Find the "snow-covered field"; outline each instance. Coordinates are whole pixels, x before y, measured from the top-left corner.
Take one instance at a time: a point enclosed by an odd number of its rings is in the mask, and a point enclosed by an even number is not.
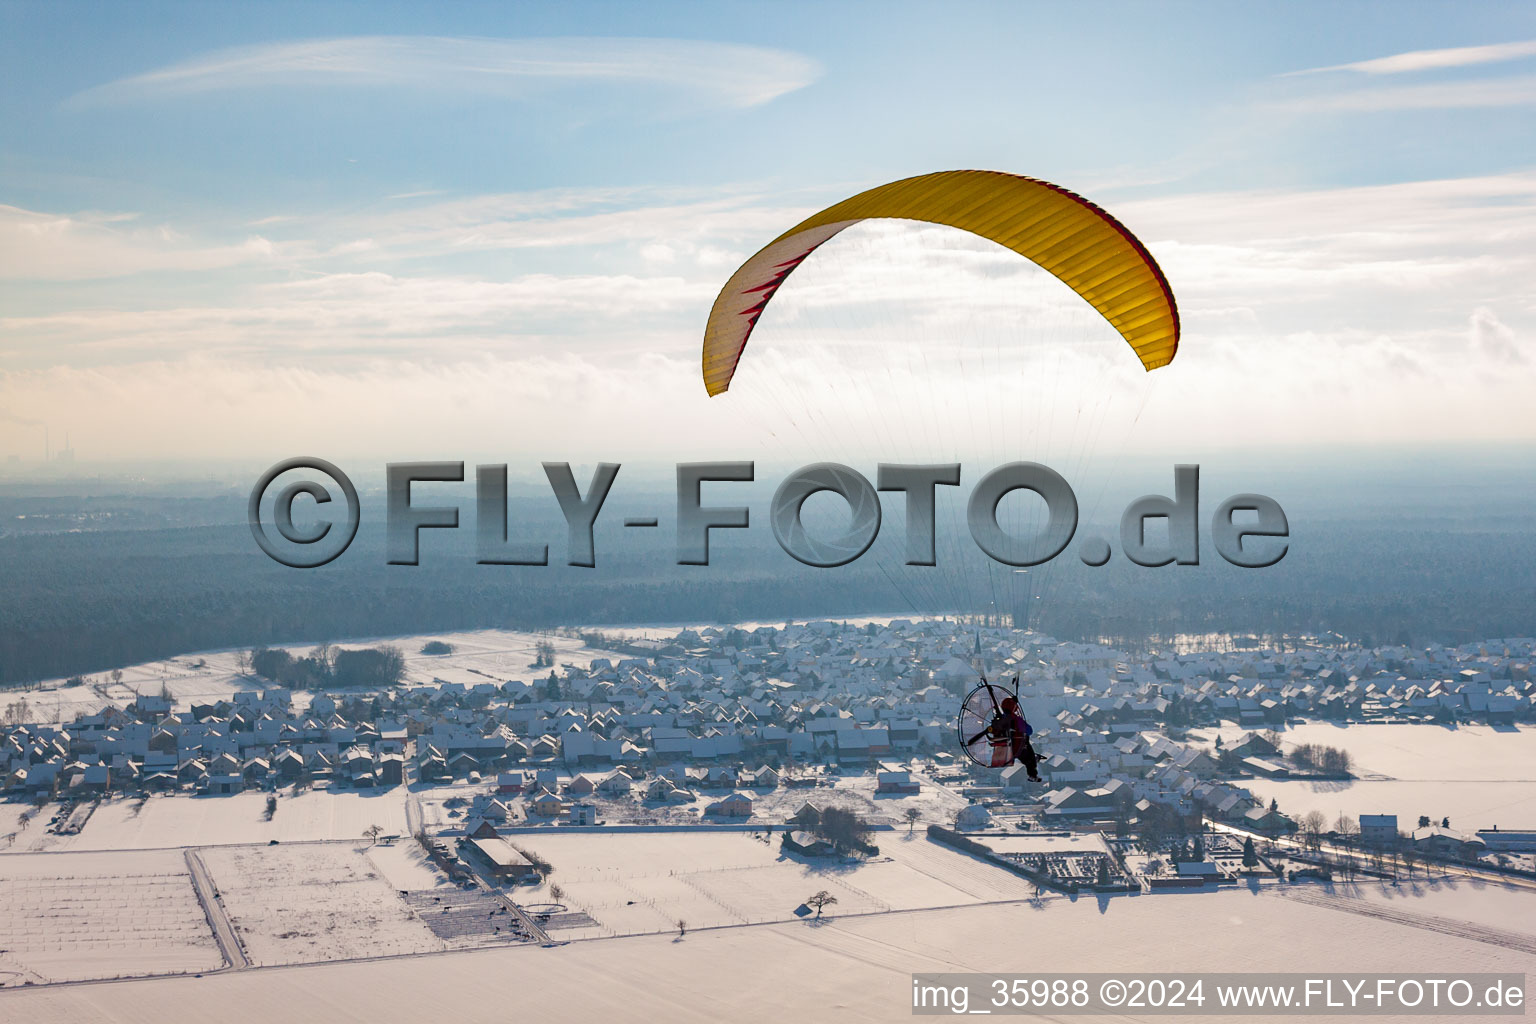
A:
[[[1106,853],[1107,849],[1103,840],[1098,834],[1047,835],[1024,833],[1001,835],[978,834],[973,837],[999,854],[1065,854]]]
[[[1022,904],[953,908],[857,918],[833,918],[820,925],[802,922],[690,932],[683,940],[660,934],[546,948],[520,946],[414,959],[228,973],[200,980],[170,979],[59,990],[0,993],[0,1015],[34,1024],[73,1024],[77,1022],[215,1019],[231,1024],[292,1018],[296,1008],[325,1008],[331,1017],[360,1020],[449,1019],[470,1024],[503,1024],[508,1018],[617,1023],[660,1020],[714,1024],[723,1019],[889,1021],[910,1015],[912,972],[1236,971],[1536,972],[1536,954],[1485,940],[1498,936],[1448,933],[1426,914],[1387,920],[1352,911],[1359,903],[1312,890],[1317,902],[1232,891],[1097,900],[1057,898]],[[1536,920],[1536,894],[1508,892],[1506,922],[1522,922],[1527,936]],[[1177,1016],[1155,1016],[1148,1021],[1177,1021]]]
[[[117,854],[0,855],[0,986],[210,970],[224,964],[196,897],[186,862],[180,851],[153,851]]]
[[[969,802],[958,793],[914,772],[922,787],[916,795],[877,794],[875,777],[870,774],[826,777],[827,784],[811,787],[781,786],[775,789],[742,789],[753,801],[753,814],[745,823],[753,824],[785,822],[807,801],[823,809],[837,807],[856,812],[873,823],[905,826],[907,809],[917,809],[921,823],[953,824],[956,812]],[[599,796],[581,797],[581,801],[596,805],[598,818],[610,824],[689,824],[707,820],[704,815],[707,806],[728,794],[729,790],[699,789],[693,802],[670,804],[641,802],[638,788],[627,797],[610,799]],[[416,791],[427,827],[461,827],[469,815],[467,802],[475,796],[494,792],[493,780],[477,784],[459,783],[423,787]],[[505,799],[516,810],[517,824],[526,822],[525,802],[516,796]],[[465,803],[447,807],[447,802],[456,799]]]
[[[27,849],[26,843],[32,840],[31,829],[42,833],[44,826],[57,810],[57,805],[46,804],[38,808],[26,802],[0,802],[0,852]]]
[[[1369,879],[1325,889],[1309,886],[1275,888],[1273,892],[1316,903],[1323,899],[1336,897],[1360,900],[1359,910],[1393,916],[1410,915],[1495,931],[1521,933],[1536,940],[1536,919],[1528,915],[1536,912],[1536,892],[1512,888],[1462,876],[1450,875],[1392,882],[1383,880]]]
[[[902,823],[907,809],[918,809],[922,823],[953,824],[956,812],[969,802],[955,790],[938,785],[915,771],[912,777],[921,783],[919,793],[912,795],[879,794],[875,791],[877,781],[873,773],[836,778],[832,787],[797,788],[783,787],[754,795],[754,815],[772,821],[781,821],[792,815],[806,801],[823,808],[838,807],[854,811],[872,821],[894,824]]]
[[[1536,729],[1462,725],[1456,728],[1424,723],[1357,723],[1345,725],[1309,721],[1280,731],[1286,745],[1317,743],[1346,749],[1353,757],[1357,779],[1334,781],[1251,779],[1241,784],[1260,798],[1277,800],[1282,810],[1295,817],[1317,809],[1331,822],[1340,814],[1397,814],[1400,828],[1411,829],[1422,814],[1437,822],[1448,816],[1453,827],[1466,832],[1497,826],[1507,829],[1536,828]],[[1239,738],[1245,730],[1225,726],[1219,731],[1225,743]],[[1200,730],[1193,737],[1213,741],[1218,730]]]
[[[663,623],[584,626],[578,628],[602,633],[611,638],[615,637],[625,640],[650,639],[669,639],[685,629],[701,630],[722,628],[718,622],[694,623]],[[837,616],[833,621],[859,627],[872,623],[883,626],[896,619],[904,619],[910,621],[921,621],[929,617],[908,613],[880,613],[871,615]],[[786,619],[767,621],[755,620],[736,623],[731,627],[749,631],[765,626],[781,629],[786,625]],[[802,623],[819,620],[802,618],[791,621]]]
[[[1421,814],[1437,823],[1448,816],[1454,829],[1469,833],[1496,825],[1505,829],[1536,827],[1536,782],[1511,783],[1354,780],[1336,782],[1256,779],[1243,781],[1242,785],[1262,800],[1276,799],[1284,812],[1294,817],[1315,809],[1321,811],[1331,824],[1341,812],[1357,818],[1361,814],[1396,813],[1400,830],[1412,830]]]
[[[453,888],[453,883],[428,860],[419,843],[409,838],[398,842],[386,842],[367,848],[366,855],[391,889],[398,891],[427,891],[436,889]]]
[[[65,724],[79,714],[91,714],[108,705],[127,706],[139,695],[155,696],[168,691],[179,710],[188,710],[193,703],[211,703],[243,690],[260,690],[273,684],[241,673],[238,650],[195,653],[121,668],[121,679],[114,684],[108,672],[88,677],[86,685],[69,685],[66,679],[47,680],[19,695],[28,701],[34,721]],[[505,630],[352,639],[339,642],[332,647],[355,648],[387,644],[400,648],[406,662],[405,683],[429,684],[435,679],[471,684],[515,679],[530,680],[548,673],[531,667],[540,641],[554,644],[557,663],[587,666],[596,658],[620,659],[625,655],[585,647],[580,640],[569,637]],[[441,640],[453,646],[452,654],[436,656],[419,653],[428,640]],[[286,648],[297,655],[309,652],[315,645],[295,645]],[[301,707],[307,704],[308,694],[297,693],[294,702]]]
[[[78,835],[62,836],[45,833],[43,825],[58,808],[47,804],[28,828],[17,835],[14,851],[147,849],[266,842],[274,838],[282,842],[360,838],[368,827],[377,823],[387,835],[405,833],[405,790],[399,787],[372,791],[338,790],[308,790],[295,796],[288,789],[279,794],[278,808],[271,822],[265,819],[266,793],[250,791],[224,796],[154,795],[137,810],[138,799],[121,798],[101,803]],[[0,810],[25,806],[0,804]]]
[[[580,640],[564,636],[503,630],[485,630],[394,639],[389,642],[400,648],[405,655],[407,679],[429,684],[435,677],[467,684],[511,679],[530,680],[548,675],[549,669],[532,669],[531,664],[537,656],[537,644],[549,642],[556,648],[555,662],[586,667],[597,657],[616,661],[628,655],[585,647]],[[420,648],[429,640],[440,640],[454,647],[452,654],[437,656],[420,654]]]
[[[1450,781],[1536,782],[1536,727],[1494,727],[1483,725],[1446,726],[1426,723],[1353,723],[1345,725],[1318,721],[1293,724],[1279,732],[1288,748],[1305,742],[1344,748],[1352,755],[1356,773],[1405,781]],[[1191,735],[1211,742],[1218,731],[1227,744],[1242,736],[1247,730],[1226,725],[1219,730],[1198,730]]]
[[[328,843],[284,846],[242,846],[204,850],[199,853],[216,883],[229,918],[253,964],[269,965],[437,951],[447,948],[407,907],[367,855],[367,844]]]
[[[557,938],[572,939],[675,930],[679,918],[696,927],[792,920],[794,909],[815,892],[824,889],[836,897],[840,914],[859,914],[1025,898],[1034,890],[1023,878],[929,841],[921,830],[910,836],[901,830],[874,834],[881,855],[868,861],[850,862],[835,858],[806,858],[782,852],[777,833],[765,841],[759,834],[682,832],[615,835],[564,833],[513,835],[509,841],[548,860],[556,870],[540,887],[516,887],[513,897],[524,904],[555,901],[550,888],[559,886],[560,900],[571,910],[586,913],[595,923],[553,931]]]

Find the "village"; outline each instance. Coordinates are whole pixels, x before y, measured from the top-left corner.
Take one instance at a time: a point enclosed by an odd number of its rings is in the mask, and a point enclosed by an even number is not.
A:
[[[1536,640],[1503,640],[1421,651],[1306,640],[1139,653],[977,623],[888,619],[634,631],[484,632],[376,641],[403,653],[401,677],[389,686],[295,689],[260,676],[253,651],[188,656],[13,693],[0,742],[0,887],[10,895],[0,986],[443,951],[507,943],[538,944],[820,917],[1088,894],[1105,897],[1437,875],[1536,887],[1536,825],[1529,779],[1510,777],[1517,818],[1466,820],[1467,800],[1424,814],[1311,810],[1305,796],[1392,784],[1390,752],[1426,731],[1526,759],[1536,717]],[[1017,688],[1041,755],[1038,783],[1022,767],[982,768],[965,757],[956,733],[956,710],[983,672]],[[181,957],[140,966],[83,922],[74,932],[57,922],[83,891],[129,918],[145,892],[171,907]],[[28,938],[56,947],[51,959],[28,947]]]

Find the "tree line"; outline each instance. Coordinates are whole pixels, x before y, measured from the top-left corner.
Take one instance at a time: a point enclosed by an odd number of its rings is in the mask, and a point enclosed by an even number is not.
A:
[[[316,689],[360,687],[381,688],[399,684],[404,672],[404,657],[397,648],[390,646],[361,649],[338,649],[322,644],[309,654],[297,657],[284,649],[260,648],[250,651],[247,658],[251,672],[257,676],[293,688]]]
[[[544,628],[580,622],[690,621],[727,623],[885,611],[913,615],[1008,609],[1010,594],[992,588],[990,568],[974,551],[964,556],[964,586],[936,588],[934,572],[954,576],[953,570],[889,565],[875,554],[833,571],[799,566],[758,530],[720,542],[709,567],[677,566],[670,539],[606,544],[597,569],[476,566],[470,530],[446,541],[469,549],[425,550],[420,567],[386,566],[382,534],[366,524],[346,556],[318,570],[295,570],[277,565],[255,550],[246,525],[26,535],[0,538],[0,685],[99,672],[197,650],[313,643],[345,636],[405,635],[474,628]],[[1050,597],[1027,621],[1063,638],[1136,637],[1210,632],[1273,636],[1334,630],[1365,642],[1447,641],[1523,635],[1536,615],[1536,548],[1529,523],[1490,521],[1473,530],[1424,521],[1312,522],[1283,563],[1259,573],[1221,565],[1148,569],[1116,559],[1102,569],[1052,563]]]
[[[1344,749],[1313,743],[1303,743],[1297,745],[1291,753],[1292,760],[1306,767],[1331,774],[1347,775],[1351,772],[1353,763],[1351,755]]]

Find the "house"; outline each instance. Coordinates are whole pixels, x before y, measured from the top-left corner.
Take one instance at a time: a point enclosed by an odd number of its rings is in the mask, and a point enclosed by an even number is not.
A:
[[[77,772],[70,777],[69,788],[72,794],[103,794],[111,788],[111,772],[106,765],[95,764],[84,766],[83,770]]]
[[[232,773],[207,776],[206,792],[212,795],[227,795],[241,792],[244,788],[244,781],[241,775]]]
[[[894,794],[907,795],[919,793],[920,788],[918,781],[914,779],[909,771],[878,771],[877,776],[876,792],[880,794]]]
[[[251,786],[259,785],[266,780],[271,769],[271,765],[267,759],[259,757],[252,757],[242,765],[241,773],[246,785]]]
[[[1215,863],[1208,861],[1181,861],[1176,866],[1176,874],[1182,878],[1198,878],[1208,882],[1217,882],[1221,877],[1221,872]]]
[[[404,778],[404,755],[397,753],[386,753],[378,756],[375,775],[378,784],[384,786],[395,786],[403,784]]]
[[[285,783],[295,782],[303,776],[305,769],[304,759],[300,753],[290,748],[285,748],[276,755],[272,762],[272,768],[278,779]]]
[[[210,774],[226,775],[239,773],[241,769],[241,763],[235,755],[228,753],[221,753],[211,759],[208,763],[208,770]]]
[[[1363,814],[1359,816],[1360,840],[1364,846],[1385,847],[1393,845],[1398,837],[1398,826],[1396,814]]]
[[[1290,775],[1290,769],[1285,765],[1263,758],[1255,756],[1241,758],[1240,764],[1253,774],[1272,778],[1282,778]]]
[[[507,802],[483,795],[478,795],[473,799],[469,812],[471,816],[485,819],[494,823],[505,823],[513,817]]]
[[[1280,748],[1261,734],[1250,732],[1244,735],[1238,742],[1226,749],[1240,757],[1275,758],[1281,754]]]
[[[643,791],[643,798],[647,801],[662,801],[667,799],[670,794],[679,789],[678,785],[669,778],[659,776],[650,780],[646,785]]]
[[[980,804],[970,804],[958,812],[955,819],[957,827],[964,828],[980,828],[991,824],[992,816],[989,810]]]
[[[1033,784],[1028,774],[1027,766],[1022,765],[1013,765],[1003,770],[1000,777],[1004,791],[1015,797],[1019,792],[1028,792]]]
[[[1109,794],[1097,789],[1081,790],[1070,786],[1046,793],[1043,798],[1046,807],[1043,813],[1050,817],[1073,818],[1109,818],[1116,812],[1116,804]]]
[[[529,802],[528,808],[528,815],[532,817],[551,819],[560,817],[566,811],[565,804],[558,797],[550,793],[545,793]]]
[[[798,830],[792,830],[782,834],[781,844],[783,848],[805,856],[822,857],[835,855],[836,850],[832,843],[809,832]]]
[[[620,771],[614,771],[600,780],[595,787],[595,792],[602,796],[615,799],[628,796],[631,790],[633,781],[628,775]]]
[[[774,789],[778,787],[781,780],[779,772],[770,766],[764,765],[753,771],[743,772],[740,781],[741,785],[751,788],[760,789]]]
[[[596,806],[589,803],[573,804],[569,810],[568,823],[573,826],[591,826],[596,824]]]
[[[1490,852],[1515,853],[1536,853],[1536,830],[1503,830],[1495,828],[1479,830],[1476,834],[1476,838],[1482,841]]]
[[[449,776],[455,778],[466,777],[479,771],[482,765],[478,759],[466,752],[458,752],[448,759],[447,765]]]
[[[821,818],[821,809],[815,803],[805,802],[787,819],[788,823],[798,825],[814,825],[819,823]]]
[[[1276,810],[1272,811],[1262,807],[1251,807],[1242,816],[1240,822],[1244,827],[1267,834],[1277,834],[1295,831],[1295,825],[1287,816]]]
[[[749,817],[752,812],[752,799],[742,792],[734,792],[721,800],[710,804],[705,809],[706,814],[715,815],[723,817],[737,817],[742,818]]]
[[[1487,851],[1487,846],[1484,840],[1479,837],[1469,837],[1458,831],[1441,827],[1429,827],[1415,830],[1412,834],[1412,839],[1415,849],[1428,856],[1447,858],[1474,858]]]
[[[496,879],[518,881],[534,878],[538,873],[534,865],[521,853],[512,847],[505,840],[497,838],[475,838],[462,841],[458,844],[460,856],[476,860]]]
[[[703,787],[724,788],[731,788],[737,786],[739,779],[736,771],[729,767],[712,767],[707,769],[691,770],[688,774],[696,783]]]
[[[472,817],[465,823],[464,832],[466,837],[475,838],[494,838],[498,835],[492,822],[482,817]]]

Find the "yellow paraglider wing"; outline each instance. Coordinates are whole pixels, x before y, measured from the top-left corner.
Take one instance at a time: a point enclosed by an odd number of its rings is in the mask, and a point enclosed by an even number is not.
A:
[[[727,390],[755,324],[777,289],[812,251],[844,229],[865,219],[886,218],[922,221],[964,229],[1013,250],[1056,276],[1094,307],[1121,333],[1148,371],[1168,364],[1178,351],[1179,321],[1175,300],[1163,274],[1143,245],[1119,222],[1089,201],[1047,182],[1000,172],[961,170],[921,175],[874,188],[834,205],[801,222],[753,256],[732,275],[715,300],[706,327],[702,359],[703,380],[711,397]]]

